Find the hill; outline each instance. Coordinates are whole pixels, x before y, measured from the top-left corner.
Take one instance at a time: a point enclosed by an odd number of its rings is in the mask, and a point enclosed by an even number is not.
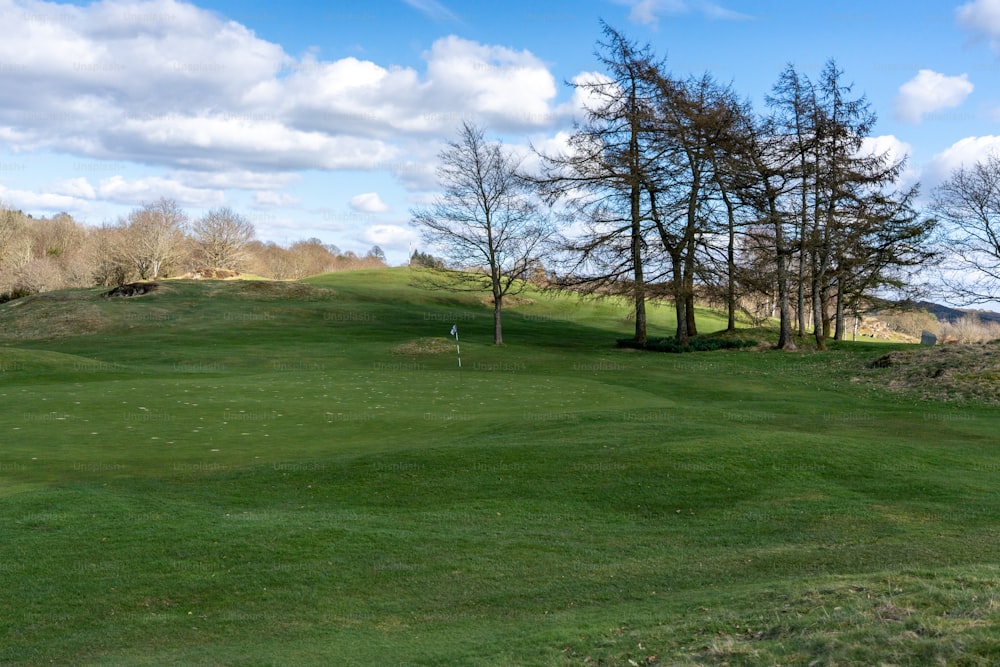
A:
[[[990,664],[1000,659],[1000,594],[997,408],[968,400],[955,405],[883,390],[896,371],[864,365],[906,344],[842,343],[826,354],[750,350],[676,355],[617,349],[613,340],[628,333],[627,308],[617,302],[533,293],[508,312],[504,348],[492,347],[490,309],[475,296],[426,291],[412,285],[406,269],[324,275],[301,283],[171,282],[143,297],[108,301],[96,291],[68,292],[0,306],[0,496],[0,572],[0,664],[149,665],[169,664],[656,665],[729,664]],[[653,335],[669,335],[670,308],[651,308]],[[463,367],[458,369],[448,330],[459,324]],[[704,312],[704,329],[723,322]]]
[[[940,321],[954,322],[963,318],[969,315],[978,315],[982,321],[1000,323],[1000,313],[992,311],[985,310],[963,309],[955,308],[931,302],[922,301],[915,304],[917,309],[925,310],[936,317]]]

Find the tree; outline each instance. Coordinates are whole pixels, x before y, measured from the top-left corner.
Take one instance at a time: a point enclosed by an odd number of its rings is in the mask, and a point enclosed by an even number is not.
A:
[[[183,258],[185,237],[184,228],[188,218],[174,200],[162,198],[154,202],[133,210],[120,224],[125,230],[121,243],[120,250],[142,280],[154,279],[168,273]]]
[[[377,245],[373,245],[371,249],[367,253],[366,257],[377,261],[385,265],[386,260],[386,256],[383,250]]]
[[[441,269],[445,268],[445,264],[443,260],[428,253],[423,252],[416,248],[410,257],[409,264],[412,267],[417,267],[437,269]]]
[[[694,307],[696,278],[708,275],[705,260],[724,233],[727,239],[727,300],[734,327],[736,209],[735,190],[742,183],[735,173],[738,161],[734,157],[746,144],[750,112],[729,87],[719,85],[710,75],[679,81],[671,78],[656,68],[647,75],[656,84],[657,96],[651,126],[654,131],[650,142],[652,161],[643,182],[657,236],[670,260],[672,277],[671,286],[677,322],[676,341],[683,345],[697,332]],[[717,219],[725,211],[724,221]]]
[[[782,204],[792,189],[795,156],[787,151],[787,144],[777,131],[773,118],[765,118],[758,122],[744,148],[744,154],[753,172],[752,185],[741,190],[741,196],[749,202],[759,217],[759,232],[755,237],[761,248],[766,248],[774,267],[773,279],[776,286],[779,315],[779,334],[778,349],[795,350],[796,346],[792,334],[792,318],[790,300],[790,260],[795,245],[787,240],[790,223],[793,216],[783,209]]]
[[[443,253],[459,270],[437,269],[432,280],[439,288],[491,291],[494,309],[494,344],[502,344],[502,309],[504,297],[523,290],[534,260],[553,233],[541,215],[528,183],[518,175],[519,163],[501,144],[487,141],[482,128],[464,121],[457,140],[452,142],[440,153],[437,173],[443,192],[432,205],[412,211],[413,222],[420,227],[425,242],[441,248]]]
[[[954,296],[968,304],[983,303],[1000,300],[1000,155],[993,154],[969,167],[963,166],[955,169],[948,179],[932,192],[932,209],[944,224],[943,235],[948,251],[948,273],[945,277],[946,285]]]
[[[210,268],[242,270],[248,259],[247,252],[249,244],[255,237],[255,227],[249,220],[226,206],[210,211],[193,223],[191,230],[197,249],[198,260]]]
[[[0,203],[0,292],[12,292],[17,286],[17,275],[19,270],[32,260],[30,240],[27,235],[27,223],[29,218],[22,211],[10,209]]]
[[[606,24],[602,26],[606,41],[598,43],[598,58],[607,71],[606,75],[588,78],[575,84],[578,94],[587,100],[587,121],[569,137],[569,150],[563,155],[544,155],[545,168],[537,181],[551,201],[560,200],[585,228],[566,248],[574,258],[564,286],[593,291],[626,293],[633,301],[635,326],[633,340],[644,346],[647,340],[646,302],[649,280],[659,278],[646,274],[647,227],[649,202],[644,199],[644,188],[654,157],[650,142],[655,131],[651,122],[658,92],[652,74],[662,69],[661,63],[655,62],[649,46],[640,47]]]

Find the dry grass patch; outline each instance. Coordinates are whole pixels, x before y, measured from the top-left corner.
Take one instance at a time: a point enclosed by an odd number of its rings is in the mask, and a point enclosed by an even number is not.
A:
[[[103,330],[110,324],[110,320],[97,305],[78,302],[74,303],[64,299],[39,299],[28,309],[20,309],[24,304],[12,302],[12,306],[0,311],[0,329],[4,338],[18,340],[39,340],[97,333]]]
[[[456,351],[454,342],[446,338],[440,337],[427,337],[404,343],[391,349],[394,354],[417,355],[440,354]]]
[[[924,400],[971,401],[1000,406],[1000,340],[985,344],[951,345],[913,350],[891,352],[868,363],[867,367],[875,372],[869,380],[882,384],[890,390],[915,394]]]

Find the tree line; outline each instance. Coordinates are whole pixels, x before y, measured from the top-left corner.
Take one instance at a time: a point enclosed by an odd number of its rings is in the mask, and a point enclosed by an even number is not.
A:
[[[518,160],[483,157],[511,152],[483,140],[483,128],[467,123],[441,157],[443,194],[434,206],[413,211],[427,241],[438,245],[456,265],[477,266],[496,299],[541,256],[560,269],[556,280],[562,288],[627,295],[634,307],[634,343],[647,342],[646,303],[663,297],[674,303],[677,343],[684,345],[699,331],[694,306],[696,299],[724,305],[732,331],[740,311],[761,317],[776,316],[780,323],[779,348],[795,349],[796,337],[811,336],[822,350],[829,338],[843,339],[849,315],[858,315],[889,295],[901,300],[915,295],[927,276],[918,275],[949,257],[960,276],[954,283],[966,298],[991,299],[1000,293],[1000,158],[982,167],[960,170],[934,192],[933,205],[925,212],[916,205],[920,187],[899,185],[905,163],[868,141],[877,118],[865,96],[857,94],[833,59],[813,79],[790,63],[781,73],[760,111],[710,74],[678,78],[647,46],[638,45],[606,24],[597,52],[604,74],[573,84],[587,111],[560,153],[535,151],[542,167],[525,174]],[[527,246],[537,251],[538,229],[547,229],[543,254],[525,254]],[[504,209],[520,212],[516,219],[495,215]],[[969,282],[969,271],[983,279]]]
[[[98,286],[117,286],[136,281],[184,275],[197,270],[210,269],[252,274],[274,279],[296,279],[329,271],[385,265],[385,254],[376,245],[363,257],[313,238],[297,241],[285,246],[257,240],[255,226],[248,218],[228,207],[213,209],[193,221],[174,200],[163,198],[136,208],[116,221],[97,227],[82,224],[64,212],[49,218],[35,218],[19,210],[0,206],[0,293],[4,299],[57,289]]]

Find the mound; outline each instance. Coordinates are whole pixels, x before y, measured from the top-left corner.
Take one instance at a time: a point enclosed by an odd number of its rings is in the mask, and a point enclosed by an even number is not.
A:
[[[873,380],[887,380],[883,385],[892,391],[912,393],[925,400],[970,401],[1000,405],[1000,340],[987,344],[952,345],[892,352],[867,363],[867,367],[877,372]]]

